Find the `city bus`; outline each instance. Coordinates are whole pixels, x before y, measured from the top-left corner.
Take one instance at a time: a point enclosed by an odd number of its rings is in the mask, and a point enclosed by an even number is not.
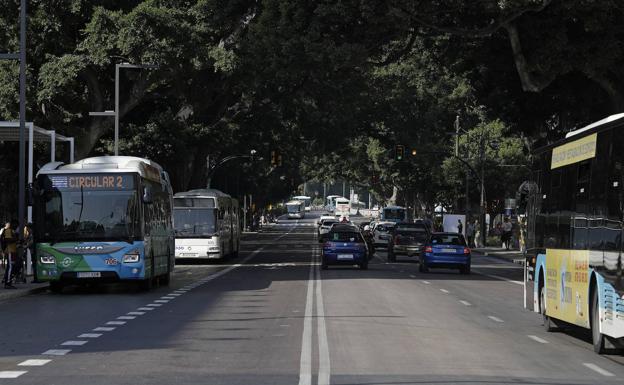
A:
[[[408,211],[405,207],[397,206],[387,206],[382,209],[381,216],[381,221],[386,221],[398,223],[404,223],[408,222]]]
[[[298,200],[304,202],[305,207],[305,211],[311,211],[311,206],[312,198],[308,196],[296,196],[291,199],[296,200]]]
[[[181,192],[174,195],[175,256],[175,258],[219,259],[223,259],[229,256],[237,256],[240,248],[240,217],[238,201],[229,195],[215,189],[199,189],[186,192]]]
[[[303,219],[305,216],[305,204],[303,201],[297,200],[292,200],[286,203],[287,214],[289,219]]]
[[[526,215],[527,253],[525,276],[525,306],[542,314],[545,330],[550,331],[559,326],[572,324],[591,330],[594,351],[601,354],[608,348],[621,347],[624,335],[624,285],[622,279],[622,250],[624,189],[624,114],[617,114],[567,134],[564,139],[535,151],[531,180],[524,183],[519,190],[521,211]]]
[[[104,156],[89,158],[67,165],[60,162],[47,163],[38,173],[34,190],[35,245],[38,280],[48,281],[53,292],[61,292],[66,284],[114,281],[136,281],[146,288],[150,288],[156,277],[160,283],[168,284],[174,265],[174,235],[172,219],[172,191],[168,174],[155,162],[142,158],[122,156]]]
[[[331,211],[333,212],[335,208],[335,201],[337,198],[341,198],[341,196],[337,195],[330,195],[326,197],[326,210]]]
[[[342,216],[349,217],[350,215],[350,200],[346,198],[342,197],[338,197],[333,201],[335,202],[334,207],[334,215],[337,216]]]

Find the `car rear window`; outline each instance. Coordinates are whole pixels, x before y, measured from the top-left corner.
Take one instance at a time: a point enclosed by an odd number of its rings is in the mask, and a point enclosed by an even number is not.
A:
[[[351,232],[334,232],[333,234],[332,232],[330,239],[335,242],[353,242],[362,243],[364,242],[360,234],[359,233]]]
[[[322,223],[322,225],[326,226],[330,226],[335,223],[337,223],[337,221],[333,220],[324,220]]]
[[[389,231],[393,228],[394,228],[394,226],[388,225],[378,225],[376,228],[376,230],[384,232]]]
[[[395,234],[412,238],[417,241],[426,241],[427,239],[427,232],[423,230],[418,231],[410,230],[405,231],[402,229],[400,229],[395,232]]]
[[[467,246],[463,235],[459,234],[435,234],[431,236],[431,242],[433,245],[438,244],[452,245],[463,246]]]

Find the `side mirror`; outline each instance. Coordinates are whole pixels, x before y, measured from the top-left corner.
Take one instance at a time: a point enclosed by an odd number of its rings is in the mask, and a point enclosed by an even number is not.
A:
[[[143,197],[142,199],[145,204],[149,204],[153,203],[153,199],[151,187],[147,186],[145,188],[144,186]]]

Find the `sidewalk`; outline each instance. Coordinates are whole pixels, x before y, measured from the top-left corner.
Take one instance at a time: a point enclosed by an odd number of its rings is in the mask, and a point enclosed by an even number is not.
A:
[[[48,283],[31,283],[32,280],[32,276],[27,276],[27,283],[15,283],[14,286],[18,289],[5,289],[4,285],[0,285],[0,302],[10,299],[16,298],[45,291],[49,285]],[[0,273],[3,277],[4,272],[4,268],[0,267]]]
[[[524,255],[518,250],[506,250],[499,247],[485,247],[481,248],[473,248],[472,251],[482,255],[487,256],[493,257],[520,264],[524,261]]]

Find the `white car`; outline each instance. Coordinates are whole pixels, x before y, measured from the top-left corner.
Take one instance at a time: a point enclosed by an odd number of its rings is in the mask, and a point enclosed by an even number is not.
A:
[[[333,224],[338,223],[338,219],[332,216],[331,218],[321,220],[320,222],[320,226],[318,228],[318,235],[320,236],[329,232]]]
[[[372,229],[373,235],[373,240],[375,245],[379,245],[383,247],[387,247],[388,243],[392,236],[391,233],[396,224],[393,222],[382,221],[384,222],[376,222],[374,228]]]
[[[322,214],[317,222],[317,227],[320,227],[324,219],[325,220],[336,220],[336,217],[333,215],[329,214],[325,215],[325,213],[323,216]]]

